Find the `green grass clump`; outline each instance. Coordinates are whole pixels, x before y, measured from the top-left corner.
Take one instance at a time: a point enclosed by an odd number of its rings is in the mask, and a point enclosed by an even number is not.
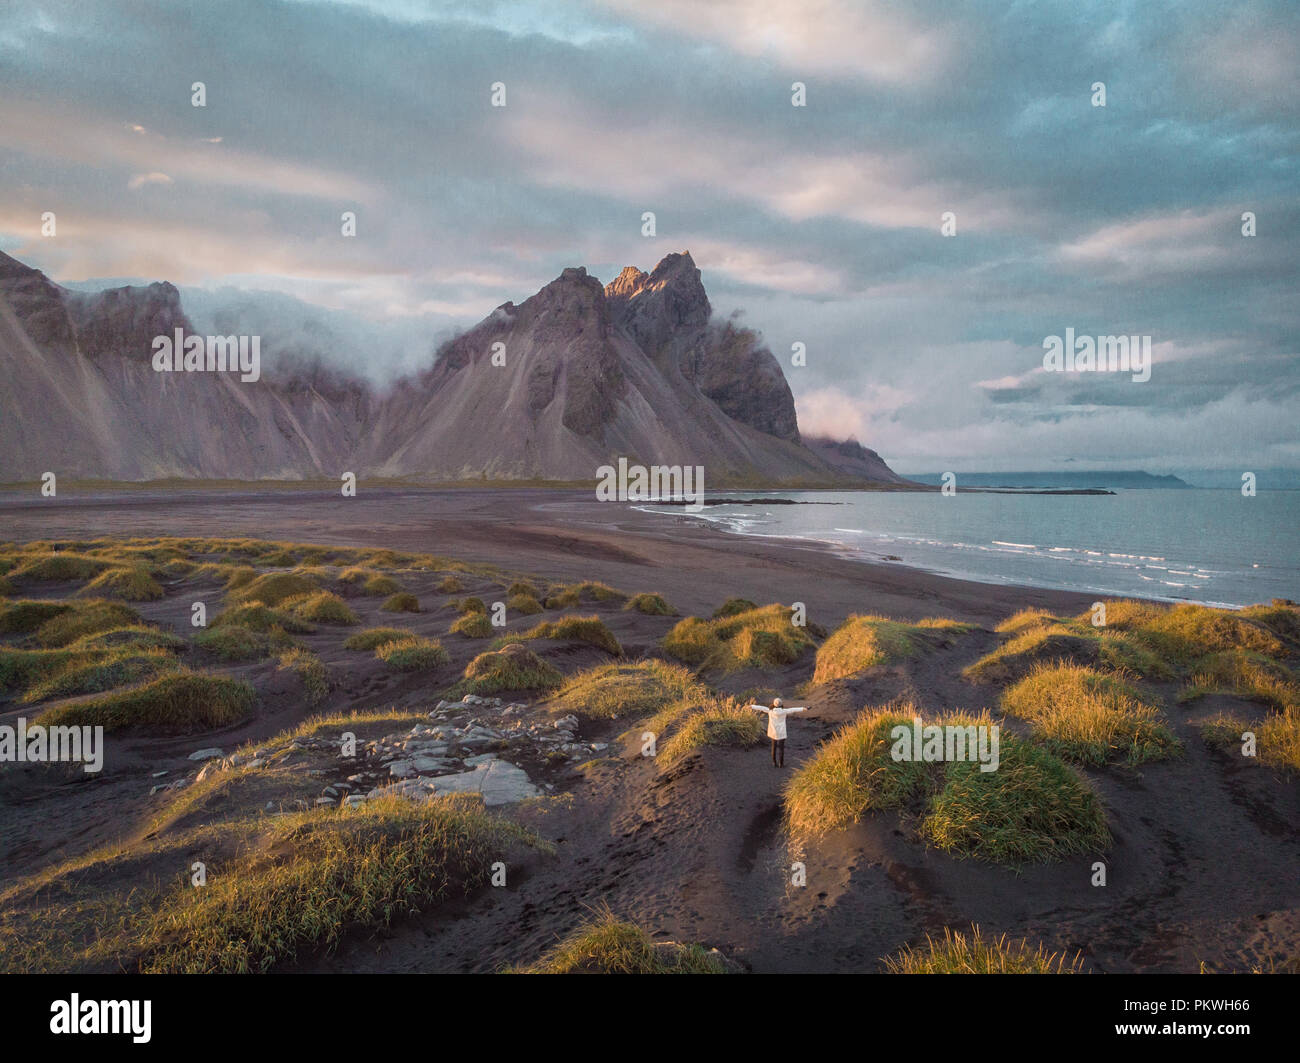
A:
[[[1262,625],[1282,641],[1295,645],[1300,644],[1300,608],[1293,603],[1283,599],[1274,599],[1270,605],[1257,604],[1240,610],[1238,616]]]
[[[408,592],[402,592],[393,595],[383,603],[380,611],[416,613],[420,611],[418,599],[415,595]]]
[[[1106,603],[1106,626],[1093,626],[1091,611],[1074,618],[1060,618],[1040,610],[1023,610],[999,624],[997,630],[1014,637],[964,670],[965,677],[986,682],[1009,682],[1021,679],[1043,662],[1061,660],[1087,667],[1101,666],[1154,679],[1173,679],[1184,663],[1180,653],[1170,653],[1171,642],[1150,636],[1150,625],[1159,622],[1168,612],[1157,605],[1120,600]]]
[[[61,613],[43,622],[36,630],[33,637],[41,647],[52,648],[65,646],[86,636],[125,626],[141,625],[141,616],[132,609],[119,603],[100,600],[86,600],[77,604],[72,610]]]
[[[1106,603],[1106,629],[1128,633],[1166,660],[1185,670],[1207,654],[1237,649],[1245,650],[1275,658],[1286,653],[1282,642],[1265,624],[1231,611],[1190,604],[1178,605],[1168,608],[1124,600]],[[1077,618],[1081,623],[1091,615],[1086,613]]]
[[[240,627],[254,632],[269,633],[275,629],[290,633],[299,634],[315,632],[314,626],[284,609],[275,609],[258,602],[252,602],[247,604],[229,607],[216,616],[211,623],[211,628]]]
[[[212,565],[214,575],[220,575],[223,580],[223,586],[228,591],[240,590],[247,587],[259,578],[257,570],[251,566],[243,565]]]
[[[186,640],[169,632],[158,629],[141,626],[126,626],[107,630],[81,637],[71,644],[70,648],[74,650],[98,651],[128,648],[139,650],[160,649],[175,653],[184,652],[188,647]]]
[[[1243,754],[1244,734],[1250,731],[1255,737],[1255,755],[1260,764],[1290,774],[1300,773],[1300,707],[1292,706],[1280,712],[1267,714],[1259,722],[1250,722],[1239,716],[1226,714],[1217,716],[1201,723],[1202,737],[1210,745],[1238,755]]]
[[[94,661],[99,655],[76,649],[30,649],[0,646],[0,691],[19,689],[50,680],[69,667]]]
[[[533,583],[528,581],[515,581],[510,584],[507,590],[507,596],[523,595],[534,599],[539,598],[539,591]]]
[[[339,625],[353,625],[360,622],[359,618],[343,599],[329,591],[321,590],[303,597],[285,600],[284,606],[297,617],[310,623],[319,623]]]
[[[629,611],[636,611],[647,615],[660,616],[674,616],[678,613],[661,594],[649,592],[639,593],[628,599],[623,608]]]
[[[729,697],[707,696],[698,704],[689,706],[684,711],[670,714],[677,725],[670,736],[658,747],[662,764],[670,764],[689,753],[706,746],[737,748],[747,748],[763,740],[767,719],[748,707],[748,701]]]
[[[1083,961],[1081,952],[1071,959],[1063,952],[1048,953],[1043,946],[1031,947],[1026,939],[1015,943],[1003,935],[997,938],[985,938],[978,926],[974,925],[969,935],[945,927],[943,940],[937,941],[927,935],[925,948],[906,947],[894,957],[883,960],[888,973],[897,974],[1077,974],[1083,971]]]
[[[377,798],[345,813],[333,808],[287,815],[266,821],[264,845],[234,858],[200,890],[180,885],[170,892],[142,936],[140,968],[145,973],[262,973],[304,954],[332,950],[350,933],[377,929],[488,885],[494,864],[511,846],[541,844],[525,830],[488,814],[477,801],[457,795],[418,804],[397,797]],[[275,860],[265,859],[263,851],[279,854]]]
[[[274,608],[289,600],[314,594],[319,588],[316,579],[301,573],[275,572],[258,575],[231,591],[230,599],[233,604],[258,602]]]
[[[343,644],[345,649],[361,651],[372,651],[384,643],[411,637],[411,633],[407,629],[387,627],[366,628],[349,636]]]
[[[506,605],[508,611],[522,615],[534,615],[544,611],[541,604],[534,596],[523,594],[512,594],[507,598]]]
[[[712,619],[721,619],[736,616],[740,614],[752,611],[758,608],[757,604],[747,599],[734,597],[728,599],[717,609],[712,614]]]
[[[315,706],[325,699],[329,692],[328,673],[323,663],[316,654],[302,647],[295,647],[280,654],[278,661],[278,670],[294,672],[303,684],[306,701],[309,706]]]
[[[997,625],[995,629],[998,633],[1018,635],[1028,631],[1047,626],[1061,625],[1066,622],[1063,618],[1057,617],[1041,609],[1032,608],[1021,610]]]
[[[60,670],[29,687],[21,699],[26,703],[102,692],[156,678],[179,667],[172,655],[162,650],[140,650],[126,649],[111,653],[96,661],[73,665]]]
[[[253,688],[247,683],[204,673],[180,672],[159,677],[140,686],[53,706],[39,716],[41,725],[78,725],[103,726],[107,732],[139,727],[167,733],[195,733],[237,723],[251,715],[255,699]]]
[[[448,663],[450,659],[449,655],[438,641],[408,634],[401,638],[385,642],[376,648],[376,656],[393,670],[404,672],[433,670]]]
[[[382,574],[376,574],[366,579],[362,587],[363,593],[368,596],[389,596],[401,592],[401,585],[392,577]]]
[[[239,626],[229,625],[204,629],[195,636],[194,644],[202,650],[228,662],[255,660],[270,655],[275,644],[284,645],[289,636],[280,630],[277,638]]]
[[[464,585],[457,577],[450,575],[440,581],[436,588],[439,593],[446,594],[459,594],[464,592]]]
[[[478,597],[472,596],[460,599],[451,603],[453,608],[460,614],[487,614],[487,607],[484,601]]]
[[[111,566],[111,561],[72,553],[52,552],[32,557],[13,570],[12,575],[15,579],[55,582],[88,580]]]
[[[835,679],[854,676],[875,666],[896,661],[916,654],[920,648],[917,626],[873,615],[852,615],[818,648],[813,684],[821,684]]]
[[[494,628],[485,613],[469,612],[460,616],[450,627],[450,633],[462,635],[467,638],[477,639],[488,638],[493,634]]]
[[[363,567],[353,566],[345,569],[339,574],[338,578],[341,583],[350,584],[362,583],[366,580],[377,574],[374,570]]]
[[[708,621],[693,617],[686,618],[674,626],[663,639],[662,648],[669,656],[701,668],[715,668],[727,673],[745,667],[767,668],[792,663],[815,644],[806,630],[791,623],[793,609],[779,604],[773,604]]]
[[[549,589],[544,603],[546,609],[576,608],[581,602],[580,594],[576,588],[559,585]]]
[[[1033,736],[1044,748],[1072,762],[1097,766],[1120,758],[1132,765],[1163,759],[1181,752],[1181,744],[1163,721],[1158,708],[1141,700],[1131,686],[1116,676],[1103,674],[1089,668],[1057,662],[1039,664],[1030,674],[1003,693],[1001,703],[1005,713],[1030,721]]]
[[[622,648],[617,639],[599,617],[593,616],[566,616],[554,621],[543,621],[525,633],[510,638],[523,640],[546,639],[562,641],[580,641],[593,645],[615,656],[622,656]]]
[[[1086,781],[1053,754],[1001,731],[998,769],[984,773],[978,760],[931,761],[894,759],[893,727],[909,728],[921,713],[911,704],[889,709],[867,710],[853,723],[840,730],[798,769],[785,790],[785,818],[794,837],[815,837],[856,822],[864,813],[899,807],[922,816],[918,833],[927,841],[957,857],[972,857],[1014,866],[1060,859],[1073,854],[1104,848],[1111,841],[1102,805]],[[993,725],[988,715],[951,714],[922,723],[967,728]]]
[[[553,690],[563,684],[563,676],[559,671],[535,654],[518,644],[510,644],[500,650],[486,652],[475,657],[466,667],[463,679],[456,689],[459,694],[470,693],[485,695],[503,691]]]
[[[1300,708],[1300,684],[1293,672],[1284,665],[1258,653],[1238,648],[1206,655],[1197,662],[1189,684],[1179,696],[1180,701],[1189,701],[1209,693],[1224,693],[1264,703],[1276,709]]]
[[[80,593],[92,596],[98,594],[133,601],[155,600],[163,597],[163,589],[153,578],[147,566],[137,565],[130,567],[114,567],[106,569],[87,584]]]
[[[728,972],[719,957],[698,945],[656,944],[642,928],[632,923],[618,920],[608,911],[581,927],[551,949],[537,963],[512,973],[531,974],[723,974]]]
[[[785,792],[785,819],[792,833],[801,837],[817,837],[857,821],[864,813],[899,807],[924,790],[930,773],[928,765],[920,761],[892,760],[890,731],[899,726],[910,727],[920,711],[909,703],[895,710],[864,711],[854,722],[838,730],[820,749],[793,774]]]
[[[1000,741],[1000,762],[996,772],[980,772],[978,763],[966,761],[946,764],[943,787],[932,799],[919,832],[932,844],[958,858],[971,857],[1014,866],[1059,860],[1080,853],[1103,851],[1112,842],[1101,802],[1086,780],[1051,753],[1003,732]]]
[[[18,599],[0,604],[0,634],[27,634],[33,632],[48,620],[71,611],[76,607],[76,603],[61,601]]]
[[[571,676],[551,702],[551,711],[558,716],[572,713],[582,718],[612,719],[658,712],[670,704],[684,698],[703,699],[708,692],[685,667],[658,660],[646,660],[633,663],[615,662],[598,666]]]
[[[962,674],[967,678],[985,682],[1011,682],[1028,674],[1043,661],[1069,661],[1085,666],[1094,666],[1101,661],[1100,638],[1079,634],[1074,634],[1064,627],[1045,625],[1041,626],[1027,626],[1007,642],[965,668]]]

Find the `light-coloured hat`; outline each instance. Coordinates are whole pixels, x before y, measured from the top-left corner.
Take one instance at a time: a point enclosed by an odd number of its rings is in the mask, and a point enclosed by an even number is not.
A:
[[[780,698],[773,698],[773,707],[782,707],[782,702]]]

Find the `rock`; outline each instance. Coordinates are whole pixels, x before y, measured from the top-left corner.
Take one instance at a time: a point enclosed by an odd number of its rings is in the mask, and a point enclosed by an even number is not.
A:
[[[485,753],[470,757],[465,759],[464,763],[468,766],[475,767],[480,764],[496,759],[496,753]]]
[[[576,731],[579,726],[579,719],[574,715],[570,714],[554,721],[553,727],[558,730],[563,730]]]
[[[318,797],[315,801],[316,806],[327,805],[331,805],[335,804],[335,800],[328,797]]]
[[[218,747],[211,747],[198,750],[190,754],[188,759],[192,761],[199,761],[222,757],[224,754],[222,749]]]
[[[165,776],[169,774],[169,771],[163,770],[158,772],[152,773],[152,778],[160,778]]]
[[[449,759],[440,757],[416,756],[410,761],[410,765],[414,772],[420,774],[434,774],[451,766],[453,762]]]
[[[435,793],[460,792],[478,792],[483,798],[485,805],[492,806],[517,802],[536,795],[540,792],[523,770],[507,762],[495,759],[480,764],[472,771],[454,775],[438,777],[432,780]]]
[[[395,778],[406,778],[413,773],[413,766],[411,760],[399,760],[389,763],[389,769],[390,775]]]

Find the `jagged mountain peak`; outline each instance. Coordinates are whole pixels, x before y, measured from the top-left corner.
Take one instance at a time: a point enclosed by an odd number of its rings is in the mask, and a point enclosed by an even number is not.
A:
[[[369,476],[440,480],[471,478],[593,480],[601,466],[625,457],[644,464],[703,465],[711,483],[842,484],[857,479],[864,455],[855,452],[852,470],[800,442],[793,400],[779,364],[755,332],[713,320],[699,272],[688,251],[666,255],[649,274],[631,265],[606,287],[583,267],[569,267],[521,303],[505,302],[473,327],[439,347],[434,364],[381,393],[354,374],[325,370],[312,355],[312,330],[301,326],[260,335],[265,348],[284,356],[283,370],[248,383],[227,372],[157,373],[150,364],[151,339],[181,326],[192,333],[177,288],[164,282],[90,293],[69,291],[0,252],[0,315],[0,380],[9,382],[0,409],[0,444],[11,478],[28,479],[51,467],[74,476],[133,480],[172,476],[250,479],[335,475],[343,467]],[[210,328],[243,334],[251,325],[234,312],[212,316]]]

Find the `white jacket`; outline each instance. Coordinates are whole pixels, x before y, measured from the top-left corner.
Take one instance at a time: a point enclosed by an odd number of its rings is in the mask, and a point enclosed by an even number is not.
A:
[[[769,718],[767,736],[774,740],[783,740],[787,738],[787,730],[785,716],[789,714],[805,711],[805,707],[784,707],[774,708],[754,704],[749,707],[756,711],[767,713]]]

